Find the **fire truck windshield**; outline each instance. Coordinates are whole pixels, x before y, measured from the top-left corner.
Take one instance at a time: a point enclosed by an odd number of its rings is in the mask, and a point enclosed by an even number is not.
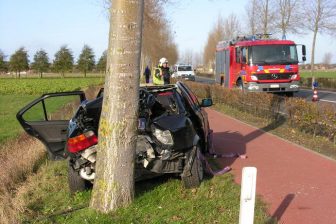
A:
[[[250,58],[250,62],[254,65],[264,65],[285,64],[297,64],[298,62],[297,50],[295,45],[261,45],[257,46],[252,46],[251,49]]]
[[[178,71],[192,71],[192,67],[190,66],[179,66],[178,69]]]

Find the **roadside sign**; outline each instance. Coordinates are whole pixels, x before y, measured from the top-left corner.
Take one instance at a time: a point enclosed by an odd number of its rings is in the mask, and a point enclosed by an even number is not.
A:
[[[253,224],[254,218],[255,196],[256,191],[256,187],[257,169],[254,167],[244,167],[242,173],[241,194],[240,203],[240,207],[239,224]]]

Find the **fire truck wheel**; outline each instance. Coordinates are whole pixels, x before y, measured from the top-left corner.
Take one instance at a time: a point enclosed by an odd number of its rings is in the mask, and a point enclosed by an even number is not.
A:
[[[286,96],[289,97],[293,97],[294,96],[294,92],[286,92]]]

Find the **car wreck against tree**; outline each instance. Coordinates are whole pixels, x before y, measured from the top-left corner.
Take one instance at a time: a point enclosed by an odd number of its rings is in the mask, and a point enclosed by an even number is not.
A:
[[[187,188],[198,187],[203,178],[204,168],[201,154],[208,152],[212,145],[212,132],[209,127],[207,115],[203,108],[212,105],[212,99],[203,99],[200,104],[196,97],[185,84],[178,82],[174,85],[156,86],[141,86],[139,92],[139,105],[138,134],[136,147],[135,168],[135,181],[154,177],[163,174],[175,174],[181,177],[183,185]],[[68,170],[70,192],[74,192],[84,190],[94,182],[95,174],[96,153],[98,149],[98,130],[103,98],[103,88],[94,100],[86,100],[84,92],[80,91],[46,94],[35,100],[20,110],[17,114],[17,119],[27,133],[35,137],[45,144],[50,158],[55,159],[68,158],[69,163]],[[67,102],[73,103],[74,97],[79,99],[80,103],[75,113],[70,120],[63,117],[63,112],[59,118],[53,113],[48,113],[48,100],[58,100],[63,97],[70,97]],[[41,116],[36,116],[37,112]]]

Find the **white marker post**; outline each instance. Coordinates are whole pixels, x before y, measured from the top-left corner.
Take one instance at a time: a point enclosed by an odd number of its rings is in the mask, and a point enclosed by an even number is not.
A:
[[[256,191],[256,187],[257,169],[254,167],[244,167],[242,173],[241,194],[240,203],[240,207],[239,224],[253,224],[254,220],[255,195]]]

